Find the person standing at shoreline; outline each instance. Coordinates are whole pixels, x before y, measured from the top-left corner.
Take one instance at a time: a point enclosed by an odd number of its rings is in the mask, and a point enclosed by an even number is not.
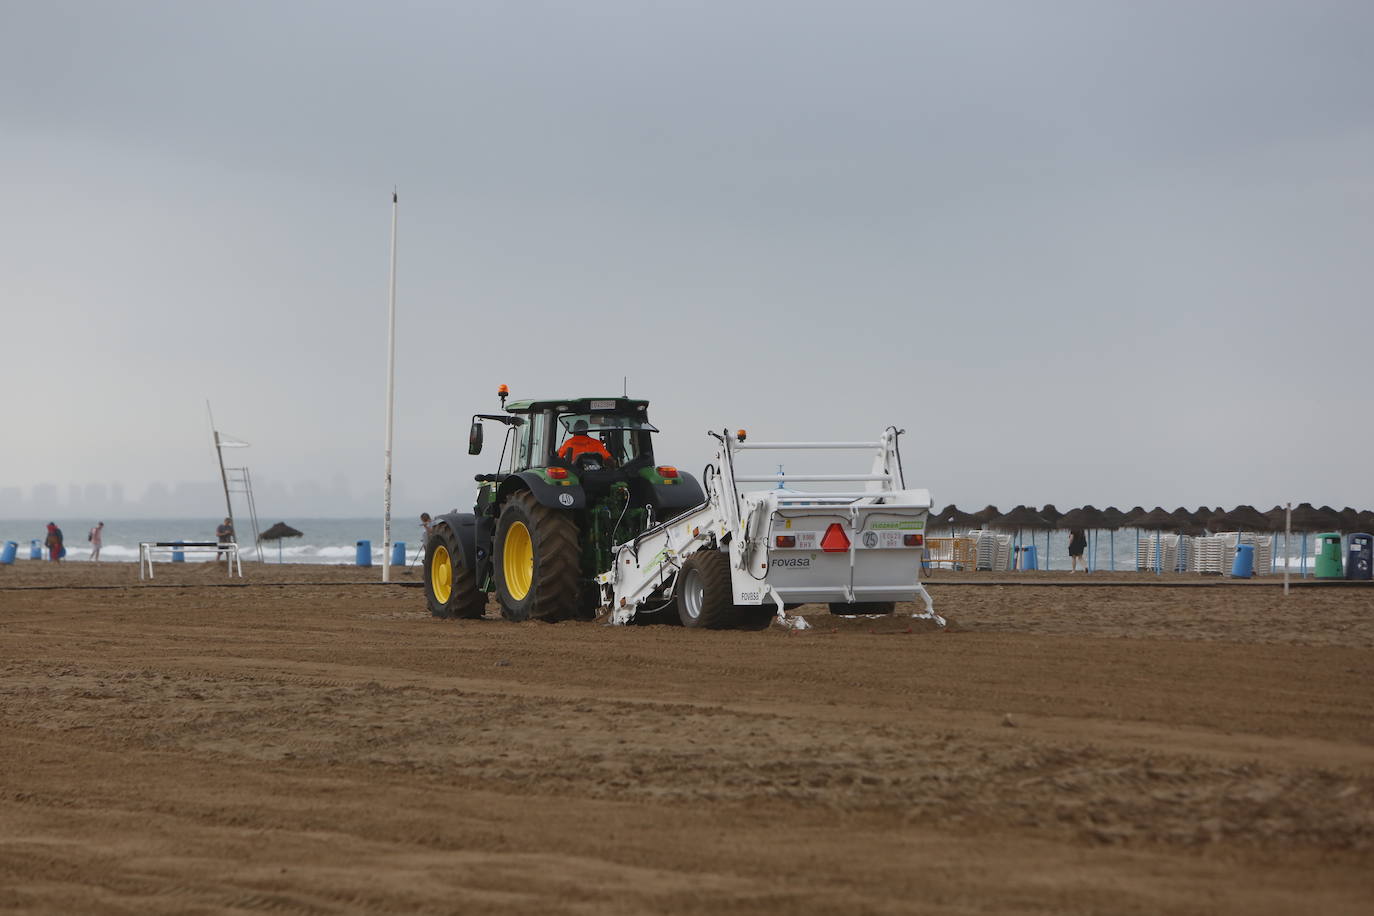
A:
[[[47,526],[47,535],[44,542],[49,551],[49,558],[51,562],[60,562],[65,553],[65,548],[63,542],[63,534],[60,528],[50,521]]]
[[[218,526],[216,530],[217,541],[221,546],[216,555],[216,562],[227,561],[226,550],[224,545],[234,543],[236,539],[233,525],[231,519],[226,517],[221,525]]]
[[[91,553],[89,559],[91,561],[98,562],[103,541],[103,530],[104,524],[102,520],[88,533],[88,539],[91,544]]]

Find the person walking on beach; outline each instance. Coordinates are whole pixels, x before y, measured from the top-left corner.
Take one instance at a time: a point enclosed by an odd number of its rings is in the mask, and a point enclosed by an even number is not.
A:
[[[59,562],[66,553],[63,541],[63,534],[60,528],[50,521],[47,526],[47,535],[45,539],[45,544],[48,548],[50,561]]]
[[[95,527],[91,529],[88,535],[88,540],[91,544],[91,553],[89,558],[91,561],[98,562],[103,540],[103,530],[104,524],[101,520]]]
[[[1083,529],[1076,528],[1071,530],[1068,551],[1071,561],[1071,572],[1077,571],[1079,563],[1083,561],[1083,571],[1088,572],[1087,562],[1083,559],[1087,543],[1086,535]]]
[[[420,522],[423,529],[423,535],[420,547],[412,561],[412,566],[424,556],[432,531],[432,520],[430,514],[426,512],[422,512],[420,516]]]
[[[216,562],[227,561],[226,550],[223,546],[235,542],[235,533],[231,519],[226,517],[221,525],[217,526],[216,533],[218,542],[221,546],[217,553],[216,558]]]

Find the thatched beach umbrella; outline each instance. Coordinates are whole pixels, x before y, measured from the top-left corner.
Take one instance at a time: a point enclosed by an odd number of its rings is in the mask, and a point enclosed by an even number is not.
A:
[[[1175,530],[1181,535],[1185,535],[1191,538],[1200,536],[1206,533],[1205,525],[1199,523],[1192,512],[1181,506],[1175,509],[1171,514],[1175,520],[1177,526]],[[1183,571],[1187,569],[1189,561],[1188,550],[1191,546],[1186,547],[1180,539],[1176,571]]]
[[[1105,526],[1105,521],[1102,511],[1089,504],[1084,506],[1080,510],[1088,520],[1088,534],[1090,543],[1087,566],[1088,573],[1097,570],[1097,559],[1099,552],[1100,532]]]
[[[1140,506],[1136,506],[1125,513],[1125,517],[1122,521],[1122,527],[1129,528],[1133,528],[1137,527],[1135,523],[1137,519],[1142,517],[1148,513]]]
[[[956,528],[966,528],[977,523],[975,515],[958,509],[956,505],[950,504],[943,509],[940,513],[932,518],[932,524],[938,524],[947,527],[952,536]]]
[[[1109,506],[1101,511],[1101,527],[1109,532],[1109,567],[1113,572],[1115,568],[1115,559],[1114,536],[1116,531],[1126,526],[1127,514],[1117,508]]]
[[[1057,523],[1060,530],[1068,530],[1079,528],[1086,530],[1091,528],[1097,517],[1087,512],[1082,508],[1075,508],[1064,514]]]
[[[1148,531],[1154,531],[1156,535],[1156,573],[1160,574],[1162,570],[1162,559],[1161,536],[1163,530],[1173,530],[1177,524],[1172,514],[1158,507],[1134,519],[1132,523],[1134,527]]]
[[[1292,529],[1307,532],[1315,532],[1327,530],[1332,527],[1337,521],[1331,514],[1324,510],[1314,508],[1310,503],[1302,503],[1292,510]]]
[[[1268,530],[1276,533],[1276,541],[1278,532],[1285,534],[1283,543],[1285,566],[1287,566],[1288,559],[1287,552],[1288,548],[1287,529],[1287,510],[1285,506],[1276,504],[1271,510],[1262,513],[1268,522]],[[1278,550],[1271,551],[1271,573],[1276,571]]]
[[[1100,518],[1099,525],[1103,530],[1114,531],[1124,527],[1124,522],[1127,516],[1125,512],[1114,507],[1110,506],[1100,511]]]
[[[1093,534],[1104,524],[1103,513],[1092,506],[1088,505],[1070,510],[1061,517],[1057,525],[1059,529],[1064,530],[1083,529],[1091,544]],[[1086,571],[1091,572],[1095,565],[1093,561],[1097,550],[1092,546],[1086,556]]]
[[[1200,525],[1194,517],[1193,513],[1185,508],[1180,506],[1171,513],[1176,522],[1178,531],[1189,536],[1197,536],[1204,533],[1205,526]]]
[[[1136,533],[1136,554],[1138,563],[1139,552],[1140,530],[1136,524],[1137,519],[1144,517],[1147,513],[1145,509],[1140,506],[1136,506],[1124,513],[1124,517],[1120,521],[1120,527],[1134,529]]]
[[[996,518],[1002,514],[1000,510],[995,505],[989,504],[983,509],[973,513],[975,523],[984,528],[992,519]]]
[[[1051,530],[1062,530],[1059,521],[1065,515],[1052,504],[1047,504],[1039,510],[1039,514],[1050,526],[1046,533],[1046,550],[1044,559],[1045,569],[1051,569],[1052,550],[1050,546]]]
[[[1010,531],[1015,531],[1015,548],[1019,566],[1019,552],[1022,530],[1028,528],[1032,529],[1032,541],[1034,545],[1034,531],[1038,529],[1046,530],[1053,526],[1032,508],[1023,505],[1019,505],[1012,510],[989,521],[988,525],[992,528]]]
[[[262,533],[259,537],[259,541],[277,541],[279,549],[279,564],[282,563],[282,539],[290,537],[299,537],[304,536],[302,532],[287,525],[283,522],[278,522]]]
[[[1300,576],[1306,576],[1307,560],[1307,536],[1311,533],[1327,531],[1339,524],[1338,516],[1326,509],[1316,509],[1309,503],[1302,503],[1292,510],[1291,517],[1292,530],[1302,533],[1302,552],[1300,564]]]
[[[1212,522],[1222,524],[1226,528],[1239,532],[1244,530],[1257,531],[1272,531],[1270,519],[1264,514],[1257,511],[1254,507],[1242,504],[1228,512],[1213,516]],[[1219,527],[1211,530],[1224,530]]]

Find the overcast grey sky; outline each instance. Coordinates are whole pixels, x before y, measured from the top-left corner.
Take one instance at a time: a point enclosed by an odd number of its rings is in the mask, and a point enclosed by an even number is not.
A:
[[[930,487],[939,503],[1176,504],[1300,501],[1373,507],[1370,359],[1374,210],[1374,6],[1366,2],[573,2],[2,2],[0,6],[0,160],[6,216],[0,223],[0,365],[7,383],[0,488],[120,482],[133,501],[155,482],[217,482],[204,405],[210,399],[221,429],[254,445],[232,456],[253,468],[261,515],[381,513],[390,191],[401,189],[395,482],[398,513],[470,505],[473,475],[496,461],[464,454],[468,416],[495,408],[498,383],[525,397],[629,391],[652,401],[661,458],[696,471],[709,457],[705,429],[746,426],[758,438],[869,438],[886,424],[902,425],[909,484]],[[175,508],[191,515],[220,511],[213,485]]]

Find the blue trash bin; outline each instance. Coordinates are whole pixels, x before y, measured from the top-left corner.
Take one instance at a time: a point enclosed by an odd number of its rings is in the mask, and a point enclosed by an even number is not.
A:
[[[1024,570],[1038,570],[1036,545],[1022,546],[1021,567]]]
[[[42,548],[38,539],[31,539],[29,558],[31,560],[43,560],[43,555]]]
[[[185,556],[184,552],[180,547],[184,542],[179,539],[173,543],[178,546],[173,548],[171,562],[176,563],[185,563]]]
[[[16,557],[18,545],[16,541],[6,541],[4,545],[3,550],[0,554],[0,565],[12,565]]]
[[[1254,545],[1241,544],[1237,546],[1231,574],[1233,578],[1242,578],[1247,579],[1252,577],[1254,568]]]
[[[1346,578],[1354,580],[1369,580],[1374,577],[1374,537],[1367,533],[1354,533],[1350,535],[1347,549]]]
[[[372,559],[371,544],[370,540],[360,540],[356,542],[356,565],[359,567],[372,567]]]
[[[392,546],[392,551],[390,565],[397,566],[404,566],[405,562],[406,546],[405,542],[394,542]]]

